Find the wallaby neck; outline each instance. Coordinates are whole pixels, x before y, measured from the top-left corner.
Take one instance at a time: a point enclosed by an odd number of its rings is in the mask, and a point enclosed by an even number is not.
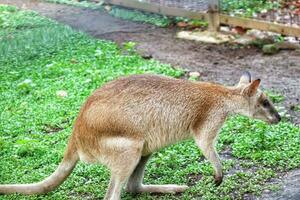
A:
[[[232,92],[232,96],[228,99],[226,104],[227,104],[228,113],[231,114],[239,114],[247,116],[251,115],[250,114],[250,108],[249,101],[240,94],[235,90],[233,88]]]

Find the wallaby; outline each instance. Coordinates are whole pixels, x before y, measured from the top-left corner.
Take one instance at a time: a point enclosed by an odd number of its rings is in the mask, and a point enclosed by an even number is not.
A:
[[[241,114],[249,117],[263,120],[270,123],[276,123],[280,122],[280,116],[265,94],[259,89],[260,79],[251,81],[251,73],[247,72],[242,75],[238,84],[232,87],[206,82],[197,82],[154,75],[134,75],[117,79],[106,84],[94,92],[83,105],[76,120],[63,160],[53,174],[41,182],[30,184],[18,184],[0,185],[0,194],[18,193],[25,194],[42,194],[53,190],[61,184],[69,175],[75,166],[78,160],[89,163],[100,163],[106,165],[111,170],[111,178],[104,200],[116,200],[120,199],[122,187],[127,180],[126,191],[134,193],[148,192],[155,193],[173,193],[185,191],[189,186],[169,185],[143,185],[142,182],[146,164],[152,153],[164,147],[186,139],[193,138],[200,149],[213,166],[216,185],[221,185],[223,176],[221,163],[214,146],[219,130],[229,114]]]

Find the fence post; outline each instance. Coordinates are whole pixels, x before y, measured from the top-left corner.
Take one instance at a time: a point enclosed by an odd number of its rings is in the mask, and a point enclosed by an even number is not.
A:
[[[219,31],[220,25],[220,13],[219,0],[207,0],[209,1],[208,10],[208,30],[214,32],[215,32]]]

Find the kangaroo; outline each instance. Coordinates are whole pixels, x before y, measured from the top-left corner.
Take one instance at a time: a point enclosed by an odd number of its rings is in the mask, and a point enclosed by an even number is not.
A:
[[[0,185],[0,194],[20,193],[25,194],[39,194],[46,193],[55,189],[68,177],[79,160],[88,163],[102,163],[111,170],[111,179],[104,200],[116,200],[120,199],[122,187],[127,181],[126,190],[132,193],[148,192],[153,193],[175,193],[185,191],[189,187],[184,185],[146,185],[142,184],[146,164],[152,153],[164,147],[186,139],[193,138],[200,149],[213,166],[216,185],[220,185],[223,179],[222,166],[215,148],[215,144],[218,132],[229,114],[239,114],[253,118],[260,119],[272,124],[276,124],[282,119],[266,95],[259,89],[260,79],[252,81],[250,73],[246,72],[241,77],[237,85],[229,87],[217,84],[205,82],[196,82],[153,75],[134,75],[117,79],[106,84],[94,92],[85,102],[78,115],[62,161],[54,173],[44,180],[33,184],[14,184]]]

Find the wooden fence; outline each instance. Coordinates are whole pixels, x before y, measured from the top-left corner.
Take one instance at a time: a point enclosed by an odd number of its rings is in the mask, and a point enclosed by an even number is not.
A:
[[[166,6],[161,4],[157,4],[136,0],[105,0],[106,3],[125,7],[130,8],[137,9],[149,12],[156,13],[168,16],[186,17],[187,18],[196,19],[207,20],[209,24],[209,30],[214,31],[218,31],[221,24],[225,25],[238,26],[245,28],[257,29],[264,31],[268,31],[290,36],[300,37],[300,27],[296,27],[283,24],[275,23],[261,20],[246,18],[231,16],[224,14],[219,13],[219,7],[218,0],[208,0],[208,9],[205,11],[195,11],[182,8],[172,7]]]

